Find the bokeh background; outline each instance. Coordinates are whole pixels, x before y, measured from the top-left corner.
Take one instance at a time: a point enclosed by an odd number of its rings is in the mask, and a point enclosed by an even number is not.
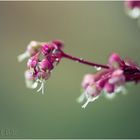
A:
[[[117,52],[123,57],[129,57],[139,63],[140,61],[140,29],[138,26],[138,21],[129,18],[124,11],[124,7],[123,2],[96,2],[92,2],[0,2],[0,138],[140,138],[140,85],[134,85],[128,86],[128,94],[126,95],[119,94],[114,100],[108,100],[104,97],[99,98],[96,102],[89,104],[86,109],[82,109],[80,104],[75,101],[80,94],[80,85],[84,74],[95,72],[93,68],[63,59],[60,64],[55,68],[51,77],[47,83],[46,93],[42,95],[33,90],[28,89],[26,88],[23,74],[26,68],[26,62],[20,63],[17,62],[17,56],[25,50],[27,45],[31,40],[46,41],[57,39],[62,39],[65,43],[65,52],[69,53],[75,56],[82,57],[88,60],[106,64],[108,56],[113,52]]]

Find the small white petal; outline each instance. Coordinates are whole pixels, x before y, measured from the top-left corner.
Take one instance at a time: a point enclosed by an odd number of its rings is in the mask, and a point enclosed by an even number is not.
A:
[[[36,41],[31,41],[29,45],[30,46],[37,46],[38,44],[38,42]]]
[[[84,92],[78,97],[77,102],[82,103],[84,101],[85,97],[85,92]]]
[[[140,9],[139,8],[135,8],[133,9],[128,11],[128,15],[132,18],[137,19],[140,15]]]
[[[21,54],[17,57],[18,61],[21,62],[25,59],[31,56],[30,55],[27,51],[25,53]]]
[[[33,81],[25,79],[27,80],[25,80],[26,86],[28,88],[32,88]]]
[[[120,86],[116,88],[115,92],[117,93],[122,92],[122,94],[126,94],[127,92],[126,88],[122,86]]]
[[[34,89],[37,88],[38,84],[38,82],[34,82],[32,85],[33,90]]]
[[[36,49],[40,47],[42,46],[40,45],[44,43],[43,42],[33,41],[31,41],[27,46],[27,48],[28,52],[29,50]]]

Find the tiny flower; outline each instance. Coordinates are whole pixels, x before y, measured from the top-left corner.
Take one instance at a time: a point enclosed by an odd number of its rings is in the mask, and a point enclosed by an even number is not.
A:
[[[35,68],[38,62],[38,54],[35,55],[28,59],[27,63],[27,67],[30,68]]]
[[[31,41],[27,47],[27,50],[23,54],[18,57],[20,61],[26,58],[29,58],[27,62],[27,70],[25,73],[25,78],[26,84],[28,88],[37,88],[39,84],[40,85],[39,89],[36,91],[42,91],[42,95],[44,92],[44,91],[46,80],[48,80],[50,76],[51,72],[57,63],[58,64],[61,59],[62,55],[61,53],[62,51],[63,44],[62,42],[58,40],[53,40],[55,41],[47,42],[41,42]]]
[[[138,0],[125,0],[125,5],[126,13],[132,18],[136,19],[140,17],[140,1]]]
[[[86,100],[85,104],[81,107],[85,108],[89,102],[92,102],[96,100],[101,94],[101,93],[105,93],[106,97],[110,99],[111,99],[116,96],[115,95],[115,94],[121,92],[119,91],[125,92],[124,84],[126,83],[130,75],[128,77],[128,73],[131,74],[130,68],[132,71],[132,69],[136,71],[134,72],[137,72],[137,68],[129,63],[130,66],[126,65],[126,62],[122,60],[118,54],[114,53],[109,57],[108,63],[110,67],[106,70],[101,70],[94,74],[89,74],[85,75],[82,82],[83,92],[81,96],[80,96],[78,100],[80,102],[84,102],[82,101]],[[132,77],[131,79],[128,80],[132,80]],[[127,80],[126,78],[127,76]]]
[[[100,93],[100,88],[97,88],[99,87],[95,85],[97,84],[92,84],[94,85],[90,85],[88,86],[83,94],[85,94],[86,101],[84,105],[82,105],[82,108],[85,108],[88,104],[89,102],[93,102],[94,101],[99,97]]]
[[[85,88],[91,84],[93,84],[95,81],[94,75],[92,74],[86,74],[83,79],[82,83],[82,87]]]
[[[61,59],[62,55],[62,50],[61,50],[63,47],[63,43],[61,41],[57,40],[51,42],[49,42],[42,45],[41,49],[41,53],[49,59],[52,63],[57,62],[58,64]]]
[[[41,46],[41,42],[33,41],[31,41],[27,47],[27,52],[29,52],[30,56],[32,56],[36,54],[36,52],[37,54]]]
[[[96,85],[95,79],[94,75],[90,74],[86,74],[88,75],[85,75],[82,82],[82,86],[84,89],[84,90],[80,97],[79,97],[77,101],[81,103],[85,100],[86,100],[85,104],[81,107],[84,108],[89,104],[87,103],[95,101],[98,97],[99,97],[101,89],[98,85]]]
[[[54,45],[53,45],[49,43],[46,43],[41,46],[41,51],[43,55],[47,55],[51,53],[54,48]]]
[[[36,41],[31,41],[28,45],[26,50],[22,55],[21,53],[18,57],[18,61],[21,62],[25,59],[30,57],[34,55],[39,52],[40,46],[41,48],[41,43]]]
[[[111,67],[116,69],[117,68],[118,68],[123,65],[123,62],[120,57],[117,53],[115,53],[111,54],[111,56],[109,58],[108,62],[110,66]]]
[[[32,71],[30,70],[26,70],[25,73],[25,79],[33,81],[35,78]]]
[[[139,9],[140,5],[140,1],[138,0],[126,0],[125,3],[129,8],[133,8],[138,7]]]
[[[90,85],[86,88],[87,96],[92,97],[98,96],[100,92],[100,88],[95,84],[91,85]]]
[[[27,87],[33,89],[31,88],[36,88],[37,86],[35,83],[34,85],[35,77],[32,70],[26,70],[24,76],[25,74],[25,82]]]

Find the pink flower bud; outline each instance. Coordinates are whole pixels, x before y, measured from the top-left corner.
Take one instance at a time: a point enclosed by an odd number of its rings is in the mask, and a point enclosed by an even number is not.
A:
[[[82,87],[84,88],[88,88],[86,87],[89,86],[89,85],[94,83],[95,82],[94,75],[92,74],[86,74],[83,79],[82,83]]]
[[[45,55],[49,54],[51,50],[50,49],[48,44],[44,44],[43,46],[42,44],[41,51],[43,55]]]
[[[123,70],[119,69],[115,70],[112,74],[112,76],[114,76],[118,77],[123,75]]]
[[[27,67],[30,68],[35,68],[39,60],[38,61],[39,53],[37,53],[37,54],[28,59],[27,63]]]
[[[30,58],[29,60],[28,58],[27,67],[30,68],[31,67],[32,68],[36,67],[36,66],[38,62],[37,60]]]
[[[100,89],[95,85],[97,84],[92,84],[94,85],[89,85],[86,90],[87,94],[92,97],[95,97],[99,95],[100,93]]]
[[[117,53],[113,53],[109,58],[108,62],[109,60],[109,65],[113,67],[113,68],[117,68],[121,66],[122,62],[121,58],[120,57]]]
[[[63,42],[60,40],[53,40],[52,43],[54,43],[57,47],[59,49],[63,48],[64,46]]]
[[[138,7],[136,8],[140,8],[140,1],[138,0],[125,0],[125,4],[128,8],[132,9]]]
[[[112,74],[111,79],[110,77],[109,82],[110,84],[123,85],[125,82],[125,76],[123,74],[123,70],[119,69],[115,70]]]
[[[111,83],[107,82],[104,87],[104,90],[108,93],[113,93],[115,88],[115,85],[113,84],[109,84]]]
[[[47,44],[43,44],[41,48],[41,51],[43,55],[46,55],[51,54],[54,49],[55,49],[56,45],[52,43],[45,43]]]
[[[53,68],[53,64],[48,60],[47,59],[43,59],[39,64],[41,69],[45,71],[48,69],[48,70],[52,70]]]
[[[108,79],[102,79],[102,78],[98,81],[97,82],[98,86],[101,88],[103,88],[105,85]]]

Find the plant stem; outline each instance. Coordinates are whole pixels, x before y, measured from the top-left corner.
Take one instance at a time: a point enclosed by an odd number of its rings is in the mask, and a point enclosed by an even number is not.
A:
[[[85,59],[75,57],[70,55],[63,52],[60,52],[63,54],[61,54],[63,58],[66,58],[80,63],[94,67],[101,68],[109,69],[109,66],[100,64],[98,64],[84,60]]]

